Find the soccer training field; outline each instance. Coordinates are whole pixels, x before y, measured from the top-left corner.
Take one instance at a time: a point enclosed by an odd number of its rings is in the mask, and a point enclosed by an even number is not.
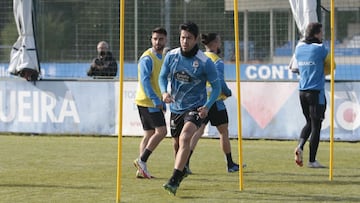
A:
[[[358,157],[360,153],[360,143],[335,142],[333,180],[329,182],[329,169],[310,169],[306,167],[299,168],[295,164],[293,158],[293,151],[297,141],[243,140],[243,158],[247,166],[244,170],[244,190],[239,192],[239,173],[226,173],[224,156],[221,152],[218,139],[201,139],[193,155],[190,166],[194,174],[187,177],[182,183],[175,196],[170,195],[161,187],[172,174],[174,158],[171,138],[166,138],[153,153],[148,161],[148,168],[155,179],[136,179],[134,167],[132,161],[138,156],[140,137],[123,137],[122,154],[122,179],[121,202],[360,202],[360,161]],[[112,202],[116,201],[117,143],[117,137],[29,136],[1,135],[0,140],[0,202]],[[329,142],[321,142],[318,153],[318,159],[323,165],[329,166]],[[237,140],[231,140],[233,157],[237,161]],[[304,151],[304,160],[308,159],[308,144]]]

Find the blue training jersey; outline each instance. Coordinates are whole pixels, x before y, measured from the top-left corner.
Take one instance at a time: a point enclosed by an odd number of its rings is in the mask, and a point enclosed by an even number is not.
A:
[[[186,57],[182,56],[180,48],[176,48],[168,52],[164,60],[159,77],[159,83],[161,92],[163,93],[167,92],[168,78],[170,79],[171,87],[171,95],[174,100],[170,105],[170,111],[173,113],[181,114],[188,110],[197,108],[204,105],[209,109],[215,101],[220,93],[220,84],[214,63],[200,50],[197,53],[194,57]],[[207,97],[206,84],[207,81],[212,85],[212,92],[208,99]]]
[[[295,52],[295,56],[299,70],[300,77],[299,86],[299,90],[323,90],[324,88],[325,81],[324,66],[324,62],[328,53],[327,50],[323,44],[315,43],[307,44],[301,41],[297,46]]]
[[[325,93],[324,89],[325,84],[324,63],[327,56],[328,52],[323,44],[315,43],[308,44],[304,42],[300,42],[296,47],[295,52],[295,56],[296,60],[299,70],[300,77],[299,84],[299,90],[316,90],[320,91],[319,100],[319,104],[325,104]]]

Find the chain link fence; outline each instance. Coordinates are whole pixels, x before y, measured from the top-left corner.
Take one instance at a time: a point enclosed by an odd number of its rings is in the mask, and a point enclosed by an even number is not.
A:
[[[105,40],[109,42],[111,51],[117,59],[119,55],[119,27],[120,17],[118,0],[39,0],[34,2],[36,25],[36,38],[40,63],[88,63],[96,54],[96,45],[98,41]],[[201,32],[216,32],[221,35],[223,42],[222,54],[226,63],[234,63],[234,24],[232,1],[226,0],[222,1],[216,0],[186,0],[182,1],[160,0],[125,0],[125,43],[124,60],[129,63],[136,63],[141,53],[150,46],[150,39],[151,31],[154,27],[163,26],[168,30],[169,36],[168,46],[172,48],[178,46],[178,25],[190,19],[198,24]],[[242,63],[286,63],[289,59],[298,40],[297,30],[291,14],[289,2],[285,0],[273,1],[271,8],[267,2],[255,0],[239,0],[239,18],[241,58]],[[339,57],[336,62],[359,64],[358,60],[360,53],[360,4],[358,0],[348,0],[336,1],[336,48],[335,52]],[[12,1],[1,1],[0,9],[0,63],[5,64],[9,62],[9,55],[13,44],[18,36],[14,19]],[[329,43],[330,33],[329,1],[322,1],[322,20],[325,27],[325,43]],[[355,56],[354,59],[348,60],[343,56]]]

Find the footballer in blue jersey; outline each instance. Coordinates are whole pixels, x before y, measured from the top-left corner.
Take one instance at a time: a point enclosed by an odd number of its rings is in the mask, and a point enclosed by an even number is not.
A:
[[[301,42],[296,46],[295,53],[295,58],[299,72],[300,77],[299,84],[299,93],[300,101],[304,116],[306,120],[306,123],[301,132],[298,145],[295,149],[295,161],[298,166],[303,166],[303,149],[306,142],[309,138],[309,161],[307,166],[311,168],[325,168],[316,159],[317,152],[320,138],[321,125],[324,118],[326,108],[325,87],[325,73],[328,56],[328,52],[322,42],[322,24],[318,23],[309,23],[306,30],[305,36],[305,40]]]
[[[216,100],[220,93],[220,84],[214,63],[200,50],[197,43],[199,33],[198,26],[192,22],[186,22],[180,26],[180,47],[169,51],[164,59],[159,78],[159,83],[163,101],[170,104],[170,110],[171,114],[170,122],[171,134],[174,141],[175,161],[173,173],[169,180],[163,186],[169,193],[175,195],[180,183],[184,177],[184,168],[190,153],[190,141],[195,132],[201,125],[202,121],[207,115],[210,108]],[[206,85],[207,80],[211,85],[212,91],[209,97],[207,96]],[[170,81],[170,92],[168,92],[168,78]]]
[[[198,107],[205,106],[210,109],[211,105],[215,102],[219,92],[215,93],[212,98],[207,99],[206,82],[208,79],[213,84],[218,85],[219,82],[217,76],[217,72],[213,63],[203,52],[199,50],[194,57],[186,57],[181,54],[180,48],[176,48],[168,52],[167,56],[165,58],[160,74],[160,86],[162,94],[167,92],[168,75],[170,75],[171,91],[170,95],[173,101],[170,104],[170,111],[177,114],[181,114],[191,109],[197,109]]]

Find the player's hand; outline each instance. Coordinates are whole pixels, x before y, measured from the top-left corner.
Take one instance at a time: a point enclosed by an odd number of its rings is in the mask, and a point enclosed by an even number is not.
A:
[[[163,102],[167,103],[171,103],[175,101],[174,100],[169,93],[165,92],[167,93],[163,93],[162,96],[162,98]]]
[[[166,112],[166,105],[163,101],[162,103],[156,106],[156,108],[158,108],[162,110],[164,112]]]
[[[232,96],[232,92],[229,88],[228,91],[227,91],[224,93],[226,97],[231,97]]]
[[[200,118],[203,119],[207,117],[208,113],[208,108],[205,106],[201,106],[203,107],[200,107],[197,109],[199,113]]]
[[[163,110],[163,106],[164,105],[160,104],[155,107],[162,110]]]

